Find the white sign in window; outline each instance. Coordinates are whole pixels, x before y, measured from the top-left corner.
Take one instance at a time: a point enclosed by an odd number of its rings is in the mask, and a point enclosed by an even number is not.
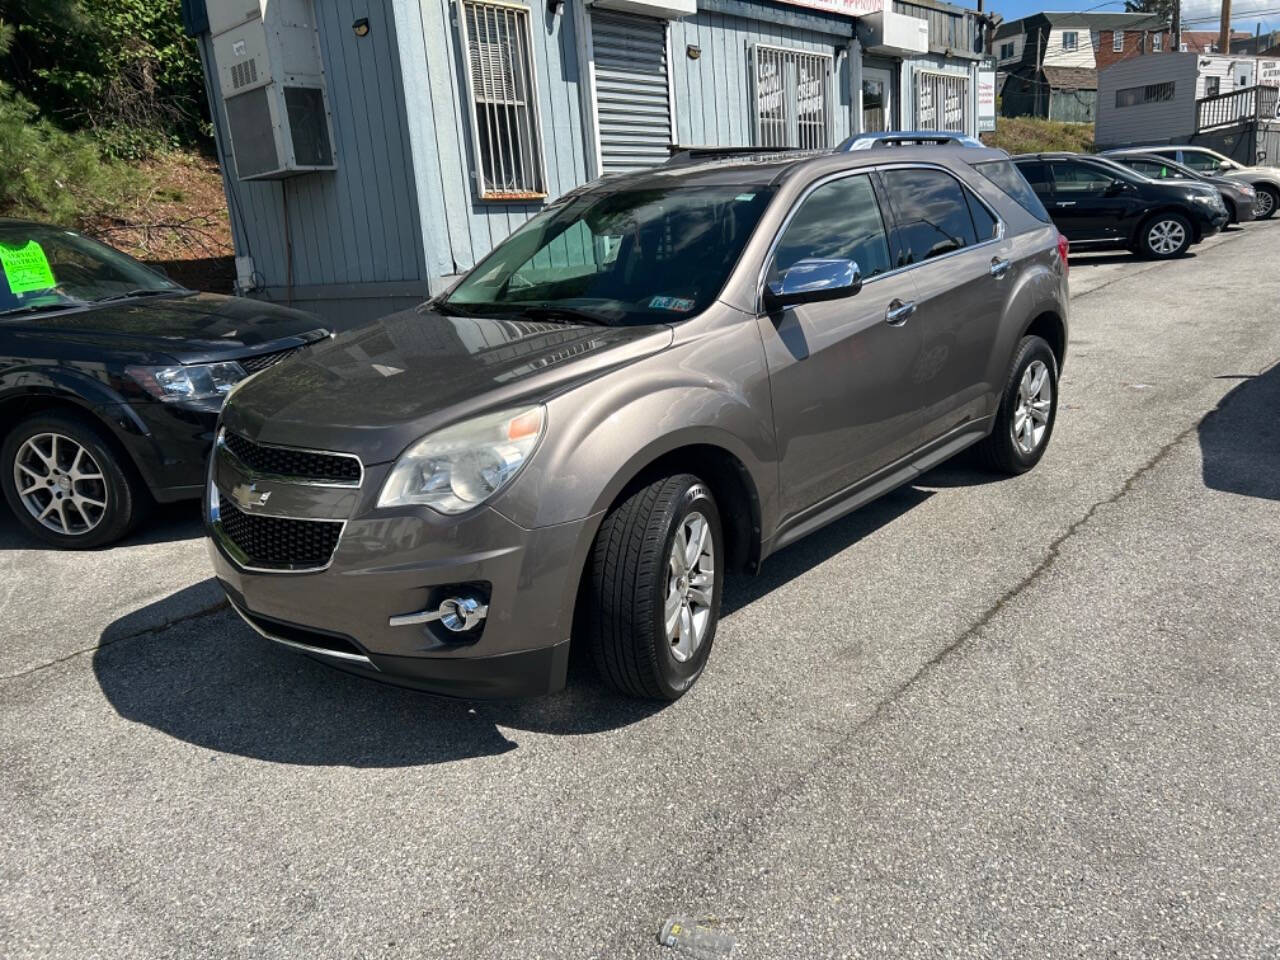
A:
[[[823,149],[831,146],[831,92],[834,60],[831,55],[755,43],[752,48],[754,87],[755,145],[765,147],[792,147],[802,149]]]

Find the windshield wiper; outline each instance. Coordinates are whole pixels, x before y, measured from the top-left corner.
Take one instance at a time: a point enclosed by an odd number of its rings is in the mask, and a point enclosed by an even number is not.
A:
[[[86,301],[73,300],[55,303],[36,304],[7,309],[0,312],[0,317],[24,314],[30,314],[64,310],[88,305]]]
[[[151,288],[140,288],[121,293],[97,298],[89,302],[96,303],[94,304],[116,301],[125,299],[188,292],[178,288],[155,289]]]
[[[553,322],[580,322],[600,326],[608,326],[612,325],[607,319],[592,311],[570,306],[553,307],[549,306],[533,306],[520,309],[518,313],[531,319]]]

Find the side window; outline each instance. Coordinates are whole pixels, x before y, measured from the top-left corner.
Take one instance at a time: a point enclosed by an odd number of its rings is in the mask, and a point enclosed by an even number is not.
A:
[[[1162,179],[1170,177],[1169,169],[1163,165],[1150,161],[1145,161],[1140,160],[1133,161],[1129,164],[1133,169],[1142,174],[1153,179]]]
[[[775,279],[798,261],[806,258],[849,259],[856,262],[864,280],[889,270],[890,254],[885,226],[872,184],[867,175],[855,175],[830,182],[812,191],[791,219],[778,243],[770,269],[770,280]]]
[[[1219,161],[1213,155],[1191,151],[1184,151],[1182,163],[1192,169],[1201,172],[1217,172]]]
[[[1018,169],[1037,195],[1041,199],[1048,198],[1052,193],[1052,181],[1050,177],[1047,164],[1040,161],[1023,161],[1016,164]]]
[[[975,230],[977,241],[981,242],[995,238],[998,231],[998,220],[982,202],[969,190],[964,191],[968,203]]]
[[[882,174],[898,229],[899,246],[897,266],[921,262],[977,243],[977,236],[964,189],[956,179],[943,171],[931,169],[890,169]]]
[[[1115,179],[1103,171],[1089,165],[1075,162],[1055,162],[1051,165],[1057,196],[1061,198],[1096,196],[1103,194]]]

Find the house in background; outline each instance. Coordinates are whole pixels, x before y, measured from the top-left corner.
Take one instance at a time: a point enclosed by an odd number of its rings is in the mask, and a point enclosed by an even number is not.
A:
[[[978,126],[978,69],[985,47],[981,14],[940,0],[286,0],[183,0],[184,20],[200,47],[231,218],[240,292],[313,310],[336,320],[360,320],[414,304],[446,288],[511,232],[564,193],[597,177],[660,165],[680,146],[832,147],[851,133],[897,127],[930,127],[975,134]]]
[[[1193,31],[1183,30],[1180,37],[1179,52],[1207,53],[1223,54],[1227,52],[1217,48],[1220,35],[1218,30],[1209,30]],[[1228,43],[1233,47],[1240,42],[1253,40],[1253,35],[1243,31],[1232,31]],[[1240,52],[1234,50],[1230,52]]]
[[[1100,72],[1095,140],[1099,148],[1162,143],[1198,144],[1217,150],[1244,164],[1251,164],[1264,152],[1273,164],[1280,155],[1280,60],[1180,52],[1161,56],[1141,57],[1118,62]]]
[[[1230,53],[1234,55],[1248,55],[1280,59],[1280,31],[1272,31],[1265,34],[1252,35],[1233,33],[1230,43]]]
[[[1118,60],[1167,49],[1168,27],[1161,17],[1146,13],[1073,13],[1045,12],[1001,24],[994,33],[993,50],[997,64],[1002,117],[1032,116],[1067,122],[1091,123],[1095,117],[1098,69]]]

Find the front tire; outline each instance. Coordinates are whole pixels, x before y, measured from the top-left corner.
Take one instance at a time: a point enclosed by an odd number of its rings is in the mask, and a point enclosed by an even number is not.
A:
[[[612,687],[634,697],[672,701],[683,695],[701,675],[712,647],[719,616],[723,578],[723,535],[718,508],[709,488],[692,474],[679,474],[654,481],[633,493],[606,516],[596,539],[591,565],[587,634],[599,673]]]
[[[1260,185],[1256,187],[1255,206],[1255,219],[1263,220],[1273,218],[1280,207],[1280,190],[1268,185]]]
[[[94,424],[72,412],[34,415],[11,430],[0,447],[0,486],[18,522],[36,537],[56,547],[66,549],[90,549],[106,545],[125,535],[134,525],[140,513],[139,496],[129,468]]]
[[[977,448],[980,458],[987,467],[997,472],[1013,475],[1025,473],[1038,463],[1047,448],[1056,420],[1058,376],[1057,360],[1048,343],[1038,336],[1026,336],[1021,341],[1015,355],[991,433]]]
[[[1139,246],[1143,255],[1151,259],[1164,260],[1173,259],[1184,255],[1193,241],[1193,232],[1189,220],[1180,213],[1166,212],[1153,216],[1143,225],[1139,239]]]

